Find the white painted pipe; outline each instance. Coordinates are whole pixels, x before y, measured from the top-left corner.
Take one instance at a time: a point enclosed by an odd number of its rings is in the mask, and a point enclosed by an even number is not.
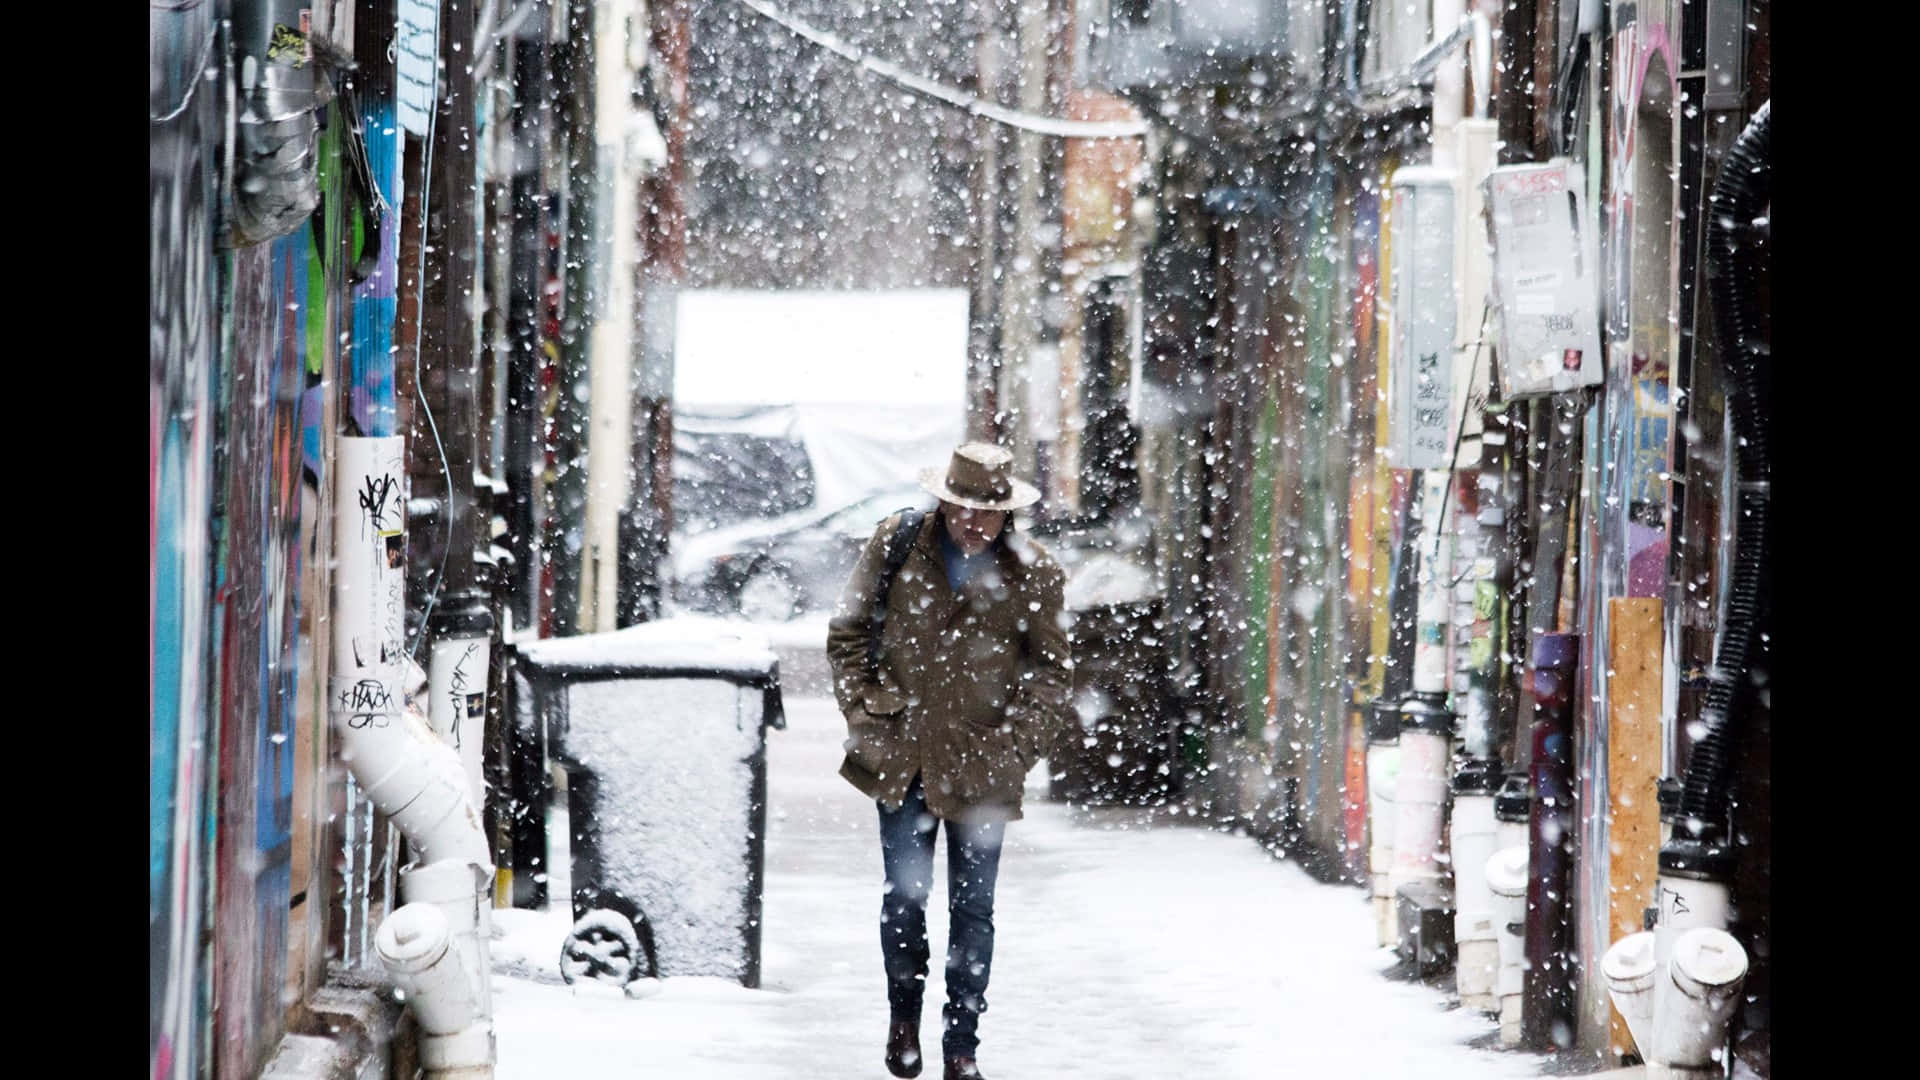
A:
[[[485,708],[490,659],[490,638],[486,636],[447,636],[433,642],[430,661],[429,722],[434,732],[455,749],[460,757],[474,804],[483,807],[485,800],[483,764]]]
[[[1474,94],[1471,116],[1475,119],[1486,119],[1490,110],[1493,57],[1491,28],[1487,16],[1475,10],[1469,17],[1472,22],[1469,57]]]
[[[372,724],[342,732],[341,755],[363,790],[415,846],[417,857],[426,862],[451,858],[487,866],[492,865],[480,814],[470,797],[464,767],[453,748],[435,736],[415,710],[405,710],[383,726]]]
[[[1486,864],[1493,854],[1496,829],[1492,792],[1456,792],[1451,821],[1451,846],[1455,879],[1456,982],[1463,1007],[1483,1012],[1498,1012],[1498,1000],[1495,992],[1499,958],[1493,895],[1486,876]]]
[[[1497,822],[1494,844],[1494,849],[1498,851],[1517,846],[1525,848],[1528,842],[1527,824],[1524,820],[1515,822],[1502,820]]]
[[[1465,63],[1456,56],[1444,57],[1435,70],[1432,104],[1433,164],[1441,166],[1451,165],[1453,128],[1462,117],[1464,103]],[[1464,18],[1465,0],[1434,0],[1431,12],[1432,36],[1437,38],[1454,32]]]
[[[1654,990],[1658,972],[1653,933],[1644,931],[1623,937],[1603,954],[1601,966],[1612,1003],[1625,1020],[1635,1051],[1645,1060],[1651,1058]]]
[[[375,940],[376,952],[413,1009],[416,1020],[422,1031],[433,1036],[461,1032],[481,1019],[479,1004],[472,992],[470,979],[453,947],[451,929],[444,913],[435,904],[410,903],[393,912],[381,925]]]
[[[1658,877],[1656,926],[1654,931],[1656,970],[1662,974],[1655,980],[1653,1005],[1657,1045],[1659,1017],[1679,1004],[1669,1000],[1674,994],[1674,980],[1667,977],[1678,940],[1689,932],[1699,929],[1724,931],[1730,920],[1731,898],[1729,886],[1722,882],[1662,872]],[[1674,1064],[1656,1056],[1648,1056],[1663,1065]]]
[[[1674,943],[1654,1020],[1652,1060],[1668,1069],[1704,1070],[1716,1077],[1724,1073],[1727,1050],[1728,1026],[1739,1005],[1749,960],[1743,947],[1725,930],[1701,927],[1683,932]]]
[[[1396,895],[1404,885],[1437,880],[1445,876],[1439,855],[1450,785],[1447,774],[1451,739],[1440,733],[1403,728],[1400,736],[1401,766],[1395,787],[1395,819],[1393,861],[1389,884],[1390,895]]]
[[[1500,963],[1495,989],[1500,1001],[1500,1035],[1502,1045],[1515,1046],[1521,1041],[1521,1008],[1524,989],[1525,949],[1524,940],[1528,870],[1528,848],[1525,844],[1501,849],[1486,861],[1485,876],[1493,898]]]
[[[437,908],[446,918],[453,949],[469,979],[472,996],[482,1018],[490,1018],[490,970],[487,945],[491,936],[491,896],[492,866],[454,858],[423,865],[417,863],[400,869],[400,891],[409,906],[424,904]]]
[[[1400,765],[1400,751],[1397,743],[1373,743],[1368,746],[1367,757],[1370,827],[1369,870],[1379,946],[1390,947],[1397,943],[1397,919],[1389,882],[1392,869],[1396,782]]]
[[[1445,695],[1448,691],[1447,638],[1451,622],[1449,618],[1450,594],[1444,582],[1451,563],[1447,544],[1442,544],[1442,553],[1437,558],[1432,551],[1423,552],[1421,580],[1419,585],[1413,679],[1414,693]],[[1435,515],[1444,490],[1443,480],[1438,490],[1431,484],[1427,493]]]

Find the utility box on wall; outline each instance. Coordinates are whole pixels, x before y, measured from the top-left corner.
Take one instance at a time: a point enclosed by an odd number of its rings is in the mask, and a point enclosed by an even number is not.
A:
[[[1506,166],[1492,170],[1485,182],[1493,243],[1494,287],[1498,313],[1499,389],[1505,399],[1523,398],[1601,384],[1604,374],[1598,331],[1599,272],[1595,225],[1589,219],[1582,174],[1570,160],[1558,157],[1547,163]]]
[[[1443,469],[1450,468],[1452,375],[1456,308],[1454,264],[1455,173],[1426,165],[1397,169],[1391,181],[1391,319],[1389,395],[1390,459],[1393,467],[1405,469]]]

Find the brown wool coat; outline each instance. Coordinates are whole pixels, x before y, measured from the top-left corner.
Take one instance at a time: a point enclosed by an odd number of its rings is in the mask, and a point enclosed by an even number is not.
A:
[[[871,601],[899,515],[884,520],[863,551],[829,623],[827,650],[836,698],[848,724],[847,753],[839,774],[890,809],[900,806],[915,774],[923,775],[927,807],[938,818],[964,823],[1019,820],[1025,776],[1070,719],[1071,660],[1063,605],[1065,573],[1040,545],[1016,533],[995,546],[997,565],[980,570],[957,595],[949,584],[937,537],[945,522],[937,511],[928,513],[889,591],[878,680],[870,680],[866,670]]]

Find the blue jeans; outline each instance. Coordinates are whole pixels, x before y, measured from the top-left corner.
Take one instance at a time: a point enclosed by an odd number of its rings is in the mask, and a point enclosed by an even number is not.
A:
[[[993,902],[1005,823],[961,824],[946,821],[948,862],[949,938],[945,975],[948,1000],[944,1008],[943,1053],[947,1058],[976,1056],[978,1016],[984,1010],[993,949]],[[921,778],[914,778],[899,811],[879,810],[885,879],[881,918],[881,940],[892,1019],[919,1021],[929,960],[926,913],[934,866],[935,831],[943,822],[927,811]]]

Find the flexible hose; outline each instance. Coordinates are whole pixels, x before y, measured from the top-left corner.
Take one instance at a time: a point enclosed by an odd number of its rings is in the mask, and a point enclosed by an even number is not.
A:
[[[1736,552],[1723,635],[1711,670],[1700,721],[1707,731],[1691,751],[1681,801],[1681,821],[1697,820],[1709,835],[1720,836],[1729,814],[1733,734],[1732,709],[1741,680],[1745,679],[1763,603],[1763,580],[1767,565],[1767,523],[1769,499],[1768,392],[1769,344],[1758,331],[1752,309],[1764,260],[1757,249],[1755,220],[1768,211],[1770,102],[1762,105],[1725,158],[1712,198],[1707,236],[1708,280],[1720,350],[1728,378],[1737,463]]]

